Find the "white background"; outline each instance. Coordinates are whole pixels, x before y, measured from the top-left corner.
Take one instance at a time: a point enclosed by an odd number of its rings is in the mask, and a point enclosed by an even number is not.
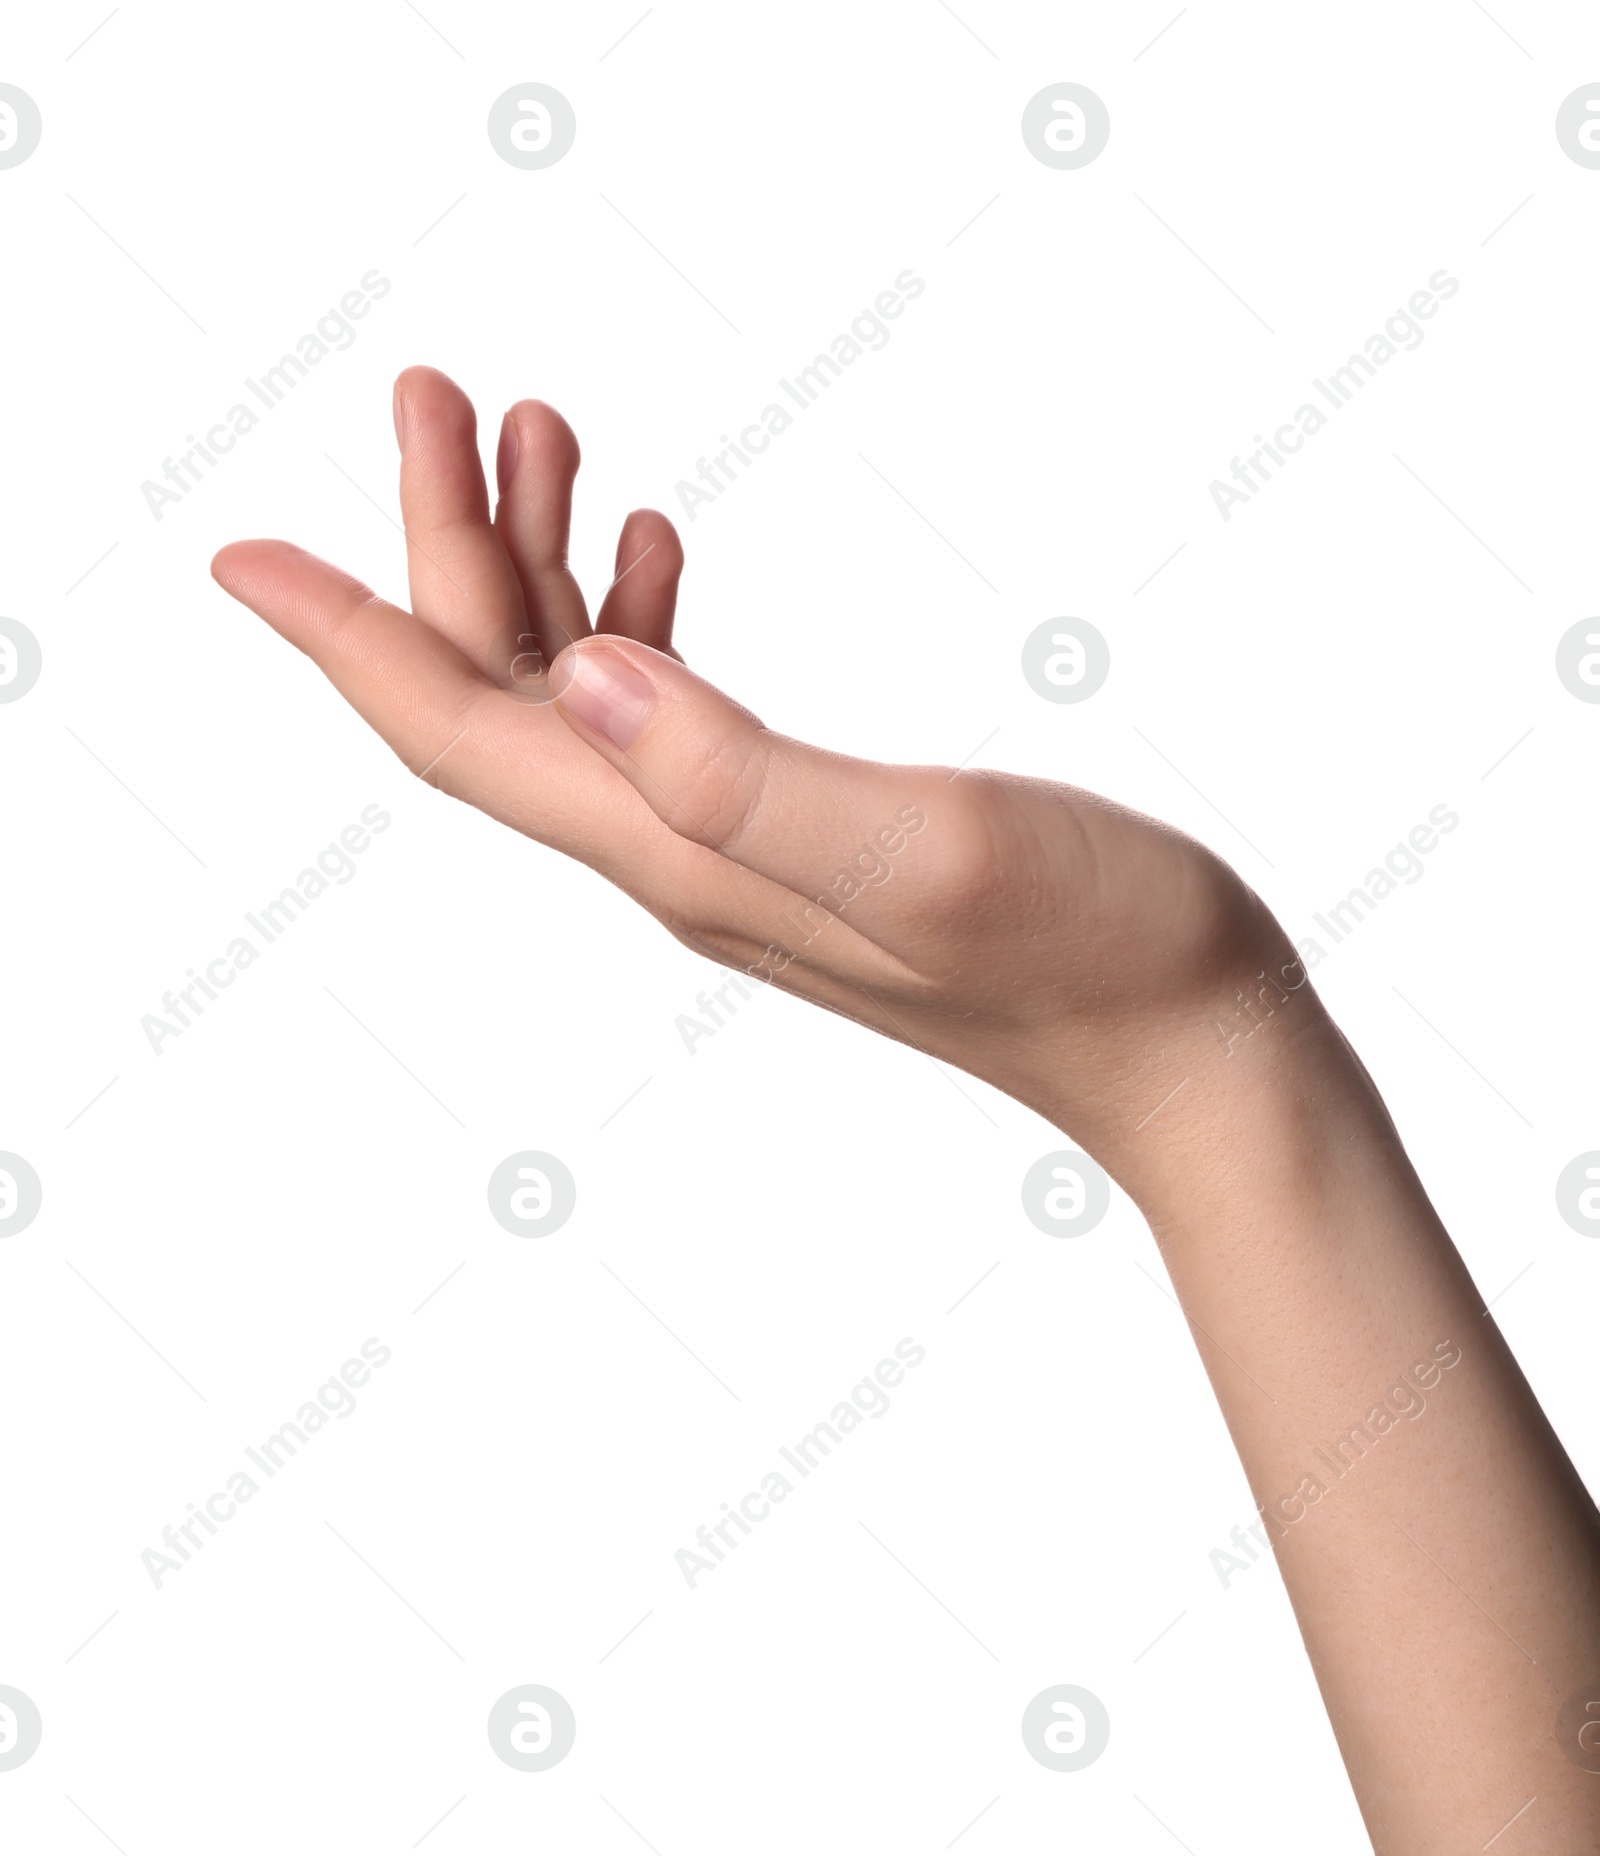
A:
[[[745,479],[689,524],[679,641],[695,666],[785,731],[881,758],[977,762],[1073,780],[1180,823],[1228,855],[1298,936],[1441,803],[1461,825],[1314,976],[1379,1081],[1486,1298],[1497,1314],[1582,1472],[1596,1472],[1592,1315],[1599,1252],[1557,1217],[1555,1175],[1599,1139],[1593,1083],[1594,755],[1600,716],[1556,680],[1555,641],[1595,608],[1597,173],[1557,147],[1557,105],[1600,72],[1600,18],[1573,3],[1190,6],[1065,7],[997,0],[789,6],[627,5],[280,4],[123,6],[96,32],[98,5],[11,10],[1,76],[38,100],[44,141],[0,182],[6,322],[0,607],[42,640],[40,684],[0,713],[7,1036],[0,1143],[38,1168],[45,1209],[0,1251],[5,1521],[0,1677],[40,1705],[43,1747],[0,1781],[0,1837],[25,1851],[510,1850],[961,1850],[1366,1847],[1276,1571],[1262,1564],[1223,1587],[1207,1558],[1252,1505],[1147,1231],[1121,1194],[1089,1237],[1048,1239],[1022,1215],[1021,1174],[1063,1137],[987,1087],[770,992],[689,1055],[674,1024],[713,974],[599,880],[418,785],[301,659],[208,580],[213,549],[241,535],[287,535],[404,598],[388,388],[400,366],[431,361],[476,397],[489,448],[505,404],[533,393],[562,407],[584,442],[573,559],[597,590],[628,507],[678,508],[674,487],[908,266],[928,289]],[[374,801],[394,820],[337,887],[158,1058],[139,1021]],[[373,267],[394,286],[338,352],[159,523],[139,489]],[[1207,490],[1442,266],[1461,291],[1288,469],[1224,523]],[[692,1592],[673,1560],[906,1335],[928,1350],[893,1400]],[[337,1421],[157,1591],[139,1560],[372,1335],[394,1356]],[[577,1215],[545,1240],[508,1237],[486,1211],[490,1169],[522,1147],[557,1153],[578,1179]],[[1080,707],[1042,702],[1020,674],[1022,639],[1059,614],[1087,617],[1111,642],[1110,681]],[[484,1728],[494,1698],[527,1681],[559,1689],[578,1714],[574,1753],[537,1776],[497,1761]],[[492,100],[525,79],[555,85],[577,110],[573,152],[542,173],[503,163],[484,132]],[[1028,1698],[1068,1681],[1105,1699],[1110,1750],[1075,1776],[1036,1765],[1017,1731]],[[1106,99],[1110,147],[1076,173],[1033,160],[1018,130],[1029,97],[1068,78]]]

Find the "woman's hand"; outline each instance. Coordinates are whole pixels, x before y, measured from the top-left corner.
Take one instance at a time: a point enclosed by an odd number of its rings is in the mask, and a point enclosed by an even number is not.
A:
[[[1241,1024],[1239,994],[1281,1002],[1305,983],[1290,945],[1252,892],[1213,855],[1175,830],[1066,785],[987,772],[886,765],[823,751],[775,733],[683,666],[671,644],[682,549],[666,517],[638,510],[623,523],[614,574],[593,626],[566,558],[578,443],[552,408],[526,400],[506,414],[498,453],[499,500],[491,521],[471,402],[445,375],[416,367],[396,383],[395,409],[413,613],[386,604],[349,576],[285,543],[258,540],[225,547],[212,565],[217,580],[309,655],[415,773],[533,837],[582,860],[628,891],[688,945],[981,1076],[1066,1127],[1139,1197],[1154,1190],[1154,1137],[1138,1140],[1138,1125],[1203,1062],[1215,1074]],[[1317,1018],[1308,987],[1298,1016]]]
[[[1372,1084],[1317,1003],[1282,931],[1232,871],[1183,835],[1078,790],[1035,780],[852,760],[777,735],[685,668],[670,645],[682,550],[664,516],[630,515],[594,629],[565,559],[576,441],[551,409],[525,401],[508,414],[500,452],[500,501],[491,523],[470,403],[443,375],[417,368],[395,390],[414,615],[385,604],[348,576],[281,542],[236,543],[215,559],[216,578],[310,656],[416,774],[592,866],[637,898],[686,943],[980,1075],[1054,1119],[1117,1176],[1149,1217],[1243,1461],[1281,1568],[1375,1844],[1392,1852],[1485,1848],[1515,1823],[1519,1849],[1590,1849],[1600,1831],[1600,1790],[1555,1738],[1600,1668],[1600,1521],[1414,1176]],[[1385,1401],[1397,1383],[1431,1387],[1426,1427],[1395,1423]]]

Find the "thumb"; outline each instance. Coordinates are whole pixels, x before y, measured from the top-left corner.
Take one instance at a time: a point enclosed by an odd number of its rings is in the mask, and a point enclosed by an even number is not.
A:
[[[929,790],[928,770],[895,767],[831,753],[771,732],[752,714],[676,661],[638,642],[599,635],[569,645],[554,661],[548,687],[555,707],[569,727],[623,774],[670,829],[838,913],[849,903],[851,919],[866,927],[873,895],[906,842],[929,821],[917,798]]]

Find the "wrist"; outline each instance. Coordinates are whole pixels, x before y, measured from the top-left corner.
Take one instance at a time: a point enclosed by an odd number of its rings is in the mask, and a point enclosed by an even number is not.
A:
[[[1222,993],[1215,1009],[1195,1013],[1149,1036],[1139,1061],[1117,1078],[1093,1113],[1086,1113],[1081,1100],[1051,1118],[1096,1156],[1137,1205],[1158,1236],[1205,1231],[1255,1215],[1291,1220],[1363,1178],[1375,1185],[1416,1181],[1374,1082],[1308,982],[1278,984],[1258,965],[1252,975]]]

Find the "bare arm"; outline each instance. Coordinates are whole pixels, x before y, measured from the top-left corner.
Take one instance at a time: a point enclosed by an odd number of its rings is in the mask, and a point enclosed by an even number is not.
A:
[[[414,771],[534,838],[584,860],[627,891],[692,947],[979,1075],[1052,1119],[1124,1184],[1156,1232],[1260,1506],[1368,1826],[1383,1855],[1483,1849],[1550,1851],[1596,1847],[1600,1790],[1579,1735],[1585,1684],[1600,1684],[1600,1528],[1592,1505],[1424,1195],[1372,1084],[1323,1011],[1278,924],[1230,869],[1183,834],[1076,788],[1035,780],[852,760],[778,736],[684,667],[671,646],[681,547],[664,516],[638,511],[624,524],[614,579],[593,625],[565,555],[577,442],[551,408],[525,401],[508,413],[499,454],[500,499],[491,518],[470,403],[445,376],[415,368],[395,391],[413,608],[402,612],[327,564],[276,541],[234,544],[213,565],[219,581],[309,655]]]
[[[1230,1046],[1196,1054],[1192,1079],[1164,1113],[1162,1152],[1130,1170],[1238,1448],[1376,1849],[1419,1852],[1495,1849],[1575,1852],[1600,1842],[1600,1734],[1584,1722],[1600,1720],[1600,1518],[1417,1180],[1372,1082],[1312,996],[1251,991],[1258,1026]]]

